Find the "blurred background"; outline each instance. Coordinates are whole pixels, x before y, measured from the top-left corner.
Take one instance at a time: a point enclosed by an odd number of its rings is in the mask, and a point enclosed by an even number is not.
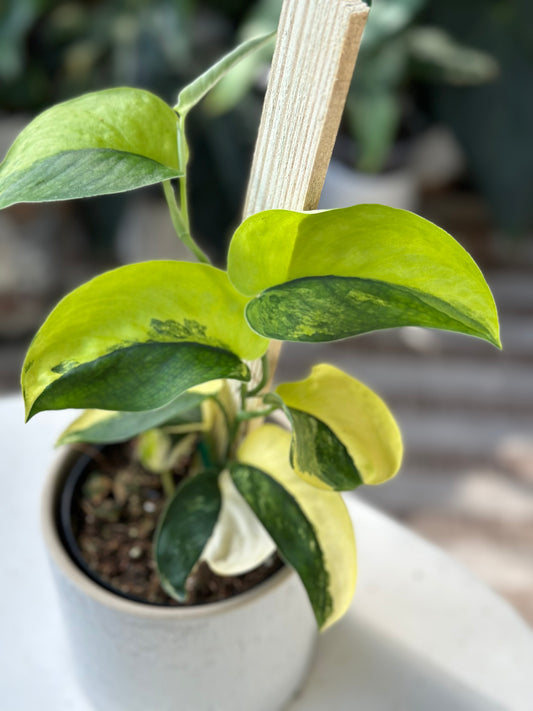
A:
[[[285,345],[278,377],[301,378],[313,362],[326,359],[366,382],[389,402],[405,435],[406,460],[399,478],[385,487],[367,490],[360,495],[456,556],[509,601],[533,625],[533,124],[533,5],[525,0],[374,0],[341,128],[321,202],[322,208],[373,201],[414,210],[451,232],[476,258],[491,285],[500,311],[504,352],[465,337],[407,328],[325,346]],[[14,137],[34,115],[53,103],[102,87],[129,85],[150,89],[172,104],[180,87],[239,41],[275,28],[281,0],[4,0],[0,6],[0,156],[4,155]],[[131,194],[49,205],[16,205],[0,214],[0,394],[17,393],[20,367],[29,340],[48,311],[65,292],[95,274],[120,263],[180,255],[159,189],[153,188]],[[239,219],[268,73],[271,47],[240,66],[189,118],[192,161],[190,185],[194,232],[216,263],[223,264],[226,245]]]

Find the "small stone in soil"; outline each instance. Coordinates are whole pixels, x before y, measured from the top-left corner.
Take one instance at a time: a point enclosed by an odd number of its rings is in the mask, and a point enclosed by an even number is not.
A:
[[[95,574],[118,591],[151,603],[173,605],[179,604],[165,593],[160,586],[152,553],[152,538],[161,512],[165,503],[159,476],[148,472],[132,461],[127,444],[113,446],[103,450],[102,454],[106,459],[106,477],[109,481],[98,479],[98,495],[77,501],[78,542],[89,567],[94,570]],[[266,579],[282,565],[280,559],[276,556],[263,566],[242,576],[230,577],[221,577],[214,574],[205,563],[199,564],[188,580],[188,595],[187,604],[200,604],[224,599],[248,590]],[[105,476],[95,471],[88,475],[90,479]],[[184,476],[184,472],[175,472],[176,484]],[[118,487],[113,474],[114,468],[121,483]],[[108,489],[107,495],[101,501],[101,491]],[[129,495],[124,498],[125,489]]]
[[[129,557],[134,560],[139,559],[142,555],[143,551],[142,550],[139,546],[133,546],[129,551]]]

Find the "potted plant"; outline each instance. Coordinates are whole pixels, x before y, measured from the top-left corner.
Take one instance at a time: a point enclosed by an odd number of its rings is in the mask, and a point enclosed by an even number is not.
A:
[[[59,200],[128,190],[161,182],[176,232],[199,262],[151,261],[114,269],[77,288],[57,305],[34,338],[23,366],[22,382],[27,418],[47,409],[88,408],[60,437],[60,443],[92,444],[134,440],[136,457],[159,476],[167,498],[157,525],[153,552],[161,587],[181,605],[154,605],[129,599],[98,584],[75,564],[64,543],[67,533],[58,521],[76,452],[71,450],[47,483],[44,500],[45,531],[83,683],[96,708],[130,710],[155,708],[272,710],[282,708],[301,683],[312,652],[316,628],[325,629],[341,617],[350,603],[355,585],[356,559],[352,525],[340,492],[387,481],[397,473],[403,452],[399,430],[385,403],[362,383],[329,365],[317,365],[304,380],[270,387],[269,346],[273,341],[327,342],[382,328],[412,325],[447,329],[477,336],[499,346],[497,315],[491,293],[474,261],[448,234],[414,214],[373,204],[320,212],[265,211],[249,217],[237,228],[229,247],[226,271],[212,267],[190,233],[187,200],[187,147],[185,125],[189,112],[232,65],[265,40],[244,44],[183,90],[173,108],[147,91],[125,88],[95,92],[53,107],[36,118],[15,141],[0,168],[0,207],[23,201]],[[248,571],[269,560],[276,549],[286,565],[255,589],[220,603],[187,607],[190,583],[202,563],[225,577]],[[128,498],[128,487],[115,480],[119,498]],[[288,426],[267,419],[284,413]],[[87,479],[82,485],[89,490],[96,481]],[[179,181],[179,201],[171,181]]]

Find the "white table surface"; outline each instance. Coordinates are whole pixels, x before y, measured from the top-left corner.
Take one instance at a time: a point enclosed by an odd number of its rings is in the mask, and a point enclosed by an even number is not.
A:
[[[359,554],[359,581],[354,601],[345,619],[320,638],[318,654],[307,685],[287,711],[490,711],[494,709],[525,711],[533,710],[533,633],[510,606],[449,557],[380,513],[351,497],[347,500],[355,524]],[[72,417],[72,412],[46,413],[24,425],[22,404],[19,397],[0,398],[0,426],[5,478],[0,526],[2,584],[0,588],[0,709],[10,711],[92,711],[73,680],[62,624],[39,530],[39,499],[42,480],[54,454],[52,445],[55,438]]]

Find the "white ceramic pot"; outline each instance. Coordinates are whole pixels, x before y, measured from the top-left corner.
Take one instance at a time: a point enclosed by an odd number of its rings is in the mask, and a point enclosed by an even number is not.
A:
[[[418,187],[414,173],[407,168],[397,170],[381,174],[368,174],[358,172],[347,167],[338,161],[332,160],[329,166],[319,204],[320,209],[347,207],[357,204],[382,204],[387,206],[409,210],[416,210],[418,198]]]
[[[294,572],[286,567],[257,588],[223,602],[185,608],[162,607],[133,602],[107,591],[91,580],[73,563],[62,545],[56,523],[58,499],[65,476],[75,455],[71,452],[59,459],[49,476],[44,490],[42,515],[44,536],[51,560],[79,682],[96,711],[281,711],[303,683],[311,661],[317,635],[315,622],[303,586]]]

